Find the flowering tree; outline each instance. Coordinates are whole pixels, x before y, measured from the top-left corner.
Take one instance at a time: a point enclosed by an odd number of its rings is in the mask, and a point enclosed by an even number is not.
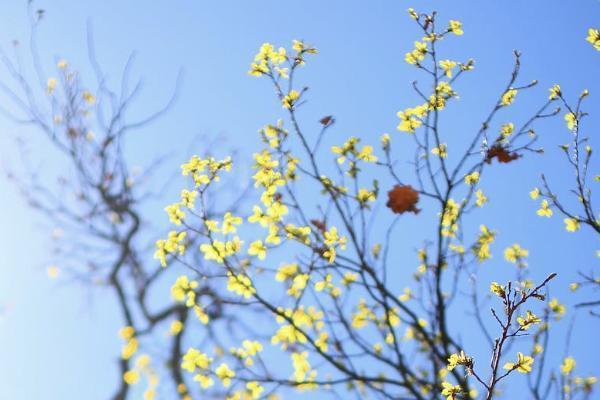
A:
[[[543,197],[538,215],[550,218],[554,207],[564,214],[567,231],[576,231],[582,223],[598,231],[587,175],[591,154],[579,132],[584,92],[575,107],[570,106],[557,84],[524,124],[506,123],[493,130],[498,114],[507,112],[517,96],[538,82],[520,83],[520,54],[516,51],[513,70],[479,129],[462,149],[447,149],[443,111],[458,95],[453,87],[474,68],[474,60],[459,62],[442,57],[443,42],[464,34],[459,20],[440,25],[435,15],[408,11],[423,35],[404,59],[425,76],[425,83],[412,83],[421,103],[398,112],[398,129],[414,139],[414,175],[405,179],[397,167],[392,136],[384,133],[377,150],[354,136],[332,149],[335,167],[329,168],[320,142],[336,121],[332,116],[322,117],[317,133],[304,126],[299,115],[308,91],[295,85],[296,75],[317,50],[304,42],[294,40],[291,51],[263,43],[248,73],[269,81],[285,112],[284,118],[259,130],[264,149],[254,155],[254,184],[258,199],[249,216],[226,214],[220,219],[211,218],[204,205],[221,178],[232,169],[232,160],[194,157],[181,166],[183,175],[192,178],[178,201],[165,209],[176,229],[157,243],[156,257],[165,265],[167,256],[183,261],[188,254],[197,252],[187,244],[201,242],[199,250],[212,265],[208,270],[188,262],[190,272],[180,276],[172,288],[174,299],[198,310],[206,306],[196,296],[196,286],[203,280],[219,282],[238,298],[238,318],[260,320],[237,341],[227,340],[230,350],[190,347],[183,357],[182,367],[207,394],[235,399],[277,398],[288,386],[300,391],[321,391],[335,397],[422,399],[494,398],[502,395],[503,383],[519,374],[527,374],[529,397],[543,400],[555,391],[564,398],[591,398],[596,377],[574,377],[575,359],[566,356],[558,374],[544,363],[549,332],[554,320],[559,320],[567,309],[555,298],[547,299],[546,290],[556,276],[554,272],[538,283],[527,278],[527,250],[515,243],[504,251],[505,259],[516,266],[512,280],[477,285],[478,269],[490,259],[496,231],[482,224],[477,234],[469,229],[472,211],[485,206],[487,199],[479,185],[487,170],[517,161],[529,153],[542,153],[534,127],[537,121],[560,114],[559,102],[568,110],[565,119],[574,141],[564,149],[576,173],[576,190],[583,212],[567,211],[544,179],[544,189],[532,191],[531,198]],[[419,251],[413,286],[391,279],[392,267],[403,261],[394,259],[395,229],[406,218],[424,218],[426,209],[435,222],[430,239]],[[469,344],[460,340],[463,329],[478,329],[490,353],[478,358],[472,357]],[[470,323],[452,318],[463,297],[471,298],[474,317]],[[493,301],[490,315],[480,312],[481,299],[491,294]],[[372,211],[375,203],[386,200],[387,214],[379,217]],[[381,239],[370,231],[374,225],[386,233]],[[589,41],[598,44],[597,31],[591,31]],[[196,311],[203,323],[208,320],[201,311]],[[518,339],[522,351],[512,351]]]
[[[101,84],[95,94],[84,89],[65,61],[58,62],[59,78],[48,78],[45,89],[52,109],[47,122],[29,98],[14,97],[29,117],[73,163],[81,204],[67,207],[59,197],[53,209],[33,198],[33,204],[51,216],[65,218],[97,243],[107,243],[117,256],[85,273],[86,278],[102,276],[119,297],[125,324],[120,333],[124,341],[120,365],[123,379],[115,398],[126,399],[131,387],[146,382],[145,399],[156,397],[159,367],[144,348],[143,338],[152,335],[161,323],[170,323],[170,338],[159,343],[167,349],[167,379],[181,398],[276,399],[294,392],[341,398],[438,399],[495,398],[510,392],[506,383],[523,373],[527,378],[527,398],[592,399],[596,376],[575,375],[576,360],[565,356],[562,365],[548,365],[546,357],[550,330],[566,311],[565,305],[547,295],[556,272],[535,283],[528,276],[528,250],[516,243],[504,250],[504,259],[514,265],[514,274],[497,283],[479,280],[481,264],[489,263],[497,231],[474,220],[489,199],[480,187],[487,171],[541,152],[535,128],[537,121],[559,115],[562,107],[573,141],[563,149],[575,174],[574,190],[579,208],[568,207],[546,178],[529,195],[542,201],[537,215],[551,217],[554,211],[564,215],[566,231],[600,231],[592,199],[589,174],[592,152],[581,132],[585,91],[573,106],[557,84],[524,123],[498,123],[499,115],[510,112],[516,98],[538,82],[521,83],[519,52],[514,52],[514,67],[478,130],[466,139],[465,148],[449,148],[446,141],[453,127],[444,122],[444,111],[459,96],[455,88],[474,67],[474,60],[456,61],[443,57],[443,44],[464,34],[460,21],[439,22],[436,13],[426,14],[408,9],[421,37],[404,57],[425,79],[412,85],[419,103],[398,112],[398,134],[383,134],[377,145],[351,137],[326,152],[322,138],[335,127],[335,118],[327,115],[313,124],[302,122],[300,110],[308,97],[307,88],[297,86],[295,77],[318,51],[303,41],[294,41],[290,50],[263,43],[248,73],[270,83],[284,110],[281,119],[263,127],[258,134],[264,148],[254,155],[253,193],[246,196],[249,208],[235,200],[224,210],[213,207],[229,186],[236,166],[232,157],[194,156],[180,167],[188,182],[178,201],[165,207],[173,229],[155,244],[156,265],[145,265],[141,261],[139,202],[144,198],[137,194],[119,144],[127,130],[149,123],[126,124],[121,118],[131,95],[119,96]],[[397,279],[394,271],[414,261],[398,258],[398,228],[409,218],[422,219],[430,231],[415,255],[416,270],[410,283]],[[170,291],[174,302],[154,313],[145,302],[152,284],[173,269],[178,272]],[[105,99],[119,99],[108,119],[98,124],[102,137],[92,136],[86,115]],[[415,145],[410,174],[399,168],[394,135],[408,135]],[[570,287],[599,285],[592,271]],[[485,345],[483,354],[462,337],[474,333]],[[600,51],[600,33],[590,28],[588,41]],[[33,92],[17,70],[14,75],[26,94]],[[454,316],[469,305],[473,314],[458,321]],[[30,183],[23,191],[31,196],[41,186]],[[481,311],[489,301],[491,311]],[[387,206],[375,213],[378,204]]]
[[[174,394],[184,378],[179,367],[182,349],[182,339],[190,313],[188,308],[179,303],[154,306],[151,299],[170,278],[164,268],[147,256],[157,234],[150,224],[147,203],[158,196],[150,182],[164,160],[158,159],[143,168],[132,166],[124,148],[127,140],[137,141],[133,133],[142,130],[169,111],[175,99],[175,95],[167,101],[164,107],[135,120],[127,112],[141,94],[141,82],[130,85],[133,56],[127,60],[119,88],[111,87],[98,61],[90,30],[89,37],[90,63],[96,78],[96,82],[85,81],[81,73],[65,59],[58,59],[49,77],[43,69],[36,43],[36,31],[44,16],[43,10],[34,10],[30,1],[31,33],[31,54],[34,76],[29,78],[19,56],[20,43],[14,42],[15,58],[0,50],[0,61],[13,80],[0,83],[0,88],[12,107],[0,110],[17,123],[32,126],[46,137],[52,149],[56,149],[67,164],[58,176],[50,176],[44,171],[39,171],[29,159],[24,160],[25,171],[8,173],[30,206],[43,214],[56,228],[52,233],[55,248],[54,265],[48,267],[48,275],[54,279],[60,272],[85,285],[110,289],[118,305],[124,328],[119,332],[124,344],[118,360],[119,381],[112,399],[119,400],[133,397],[130,384],[139,381],[139,374],[130,372],[135,368],[143,369],[147,384],[146,397],[154,396],[159,382],[160,363],[167,365],[163,380],[172,381]],[[197,295],[212,300],[212,306],[205,312],[215,321],[226,320],[234,326],[235,322],[225,315],[224,302],[207,281],[196,287]],[[131,358],[146,341],[158,340],[165,348],[160,361],[151,362],[150,356]],[[231,198],[222,208],[235,211],[240,201],[238,193],[231,197],[226,189],[220,193],[221,199]],[[224,212],[216,207],[210,207],[209,215],[222,216]],[[21,154],[27,158],[29,151],[22,140]],[[215,333],[206,328],[207,344]]]

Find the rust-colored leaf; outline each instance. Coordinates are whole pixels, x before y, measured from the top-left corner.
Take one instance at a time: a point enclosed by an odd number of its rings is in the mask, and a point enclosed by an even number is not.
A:
[[[324,232],[327,230],[326,227],[325,223],[321,221],[316,219],[309,220],[319,231]]]
[[[496,144],[489,149],[487,153],[485,161],[490,164],[494,157],[501,163],[508,163],[516,160],[521,157],[520,155],[515,152],[511,152],[505,148],[500,144]]]
[[[326,116],[322,118],[321,118],[319,122],[324,126],[328,126],[332,124],[332,123],[336,121],[334,120],[333,116],[329,115],[330,116]]]
[[[388,192],[388,201],[386,205],[395,213],[401,214],[407,212],[412,212],[416,214],[420,211],[416,206],[419,199],[419,194],[409,185],[396,185],[393,189]]]

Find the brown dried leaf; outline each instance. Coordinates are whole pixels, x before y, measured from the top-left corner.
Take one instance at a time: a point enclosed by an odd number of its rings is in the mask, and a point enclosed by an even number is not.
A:
[[[388,192],[388,202],[385,204],[395,213],[401,214],[407,212],[412,212],[416,214],[420,211],[416,206],[419,200],[419,194],[409,185],[402,186],[397,184],[393,189]]]

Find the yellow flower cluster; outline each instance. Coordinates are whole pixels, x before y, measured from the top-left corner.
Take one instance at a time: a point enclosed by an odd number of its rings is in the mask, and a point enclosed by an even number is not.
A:
[[[181,368],[190,373],[194,373],[198,372],[194,377],[194,381],[199,382],[202,388],[208,388],[215,384],[213,380],[210,376],[210,367],[213,360],[212,358],[196,349],[190,347],[182,359]]]
[[[337,228],[334,226],[327,231],[323,232],[324,238],[324,244],[326,249],[323,253],[323,257],[327,259],[330,264],[334,263],[336,256],[336,249],[338,248],[342,250],[346,249],[347,238],[338,234]]]
[[[412,108],[408,108],[402,111],[398,111],[397,115],[400,120],[400,122],[397,127],[398,130],[403,132],[414,133],[416,129],[422,125],[424,117],[428,114],[428,104],[424,104]]]
[[[280,324],[283,324],[271,338],[271,344],[276,345],[281,343],[282,349],[287,349],[288,345],[292,345],[295,343],[306,343],[307,339],[304,333],[300,329],[304,330],[313,329],[318,332],[321,331],[324,325],[323,318],[323,312],[318,310],[312,306],[306,308],[301,305],[295,309],[278,309],[279,313],[276,317],[276,321]],[[287,323],[290,319],[292,323]]]
[[[227,290],[234,293],[247,299],[251,297],[256,291],[249,277],[243,273],[235,274],[227,272],[228,280]]]
[[[530,356],[527,356],[520,352],[518,352],[517,357],[517,362],[508,362],[504,364],[503,369],[510,371],[515,370],[521,373],[527,373],[531,372],[534,359]]]
[[[409,64],[414,65],[418,65],[424,60],[427,53],[427,43],[416,41],[414,43],[414,49],[410,52],[406,53],[405,57],[405,61]]]
[[[187,235],[185,231],[182,232],[170,231],[166,240],[161,239],[156,241],[156,250],[154,254],[154,258],[160,261],[161,266],[165,267],[167,265],[166,258],[168,254],[178,254],[181,256],[183,256],[186,249],[185,244],[183,243]]]
[[[143,400],[155,400],[157,393],[157,387],[159,383],[159,376],[150,365],[151,361],[150,357],[144,354],[137,357],[135,361],[134,368],[127,371],[123,374],[124,381],[129,385],[134,385],[138,383],[141,376],[145,376],[148,385],[143,394]]]
[[[223,263],[226,258],[232,256],[238,252],[239,252],[243,243],[237,236],[234,236],[233,239],[224,241],[216,240],[212,240],[211,243],[205,243],[200,245],[200,250],[204,255],[205,260],[213,260],[219,263]]]
[[[510,88],[502,95],[500,103],[503,106],[507,106],[511,105],[514,101],[518,92],[517,89],[511,88]]]
[[[480,233],[477,240],[476,244],[473,246],[472,251],[476,256],[479,262],[482,262],[490,258],[491,258],[490,246],[493,242],[495,238],[496,232],[491,230],[484,225],[480,225]]]
[[[301,65],[305,64],[305,56],[308,54],[317,54],[317,49],[308,45],[302,41],[294,40],[292,44],[293,54],[289,56],[285,48],[281,47],[277,49],[270,43],[266,43],[262,44],[252,63],[248,72],[250,75],[259,77],[263,75],[282,77],[286,79],[289,78],[289,68],[281,65],[287,62],[290,66]]]
[[[442,233],[444,236],[451,237],[455,237],[456,233],[458,229],[458,217],[460,212],[461,206],[452,199],[449,199],[446,204],[445,209],[441,217],[442,218],[441,223],[443,228]]]
[[[209,184],[213,181],[220,181],[219,173],[222,171],[230,171],[232,164],[231,158],[227,157],[222,160],[217,160],[211,157],[203,159],[195,155],[194,154],[188,162],[181,165],[182,173],[183,176],[187,176],[191,175],[195,183],[196,187]]]
[[[520,316],[516,319],[519,325],[521,330],[527,330],[534,324],[540,323],[541,319],[538,317],[532,312],[528,310],[525,316]]]
[[[516,243],[511,246],[505,249],[504,254],[505,259],[509,262],[517,265],[518,267],[523,268],[527,266],[527,262],[523,259],[529,255],[528,250],[521,248],[519,244]]]
[[[589,28],[588,33],[586,40],[593,45],[596,50],[600,51],[600,33],[599,29]]]
[[[316,387],[316,385],[312,383],[316,377],[318,371],[313,370],[308,360],[308,353],[307,351],[299,353],[295,352],[291,354],[294,371],[294,380],[298,383],[302,383],[297,387],[300,389],[311,389]]]
[[[480,176],[479,172],[475,171],[471,173],[466,175],[465,174],[464,180],[467,185],[473,185],[478,183],[479,181]]]
[[[279,148],[282,142],[288,135],[288,131],[283,128],[283,120],[279,119],[275,125],[269,124],[260,129],[259,133],[263,141],[269,145],[269,147],[277,149]]]
[[[138,350],[138,341],[135,335],[135,330],[132,326],[127,326],[119,329],[119,336],[126,342],[122,347],[121,355],[122,359],[127,360],[131,358]]]
[[[261,343],[257,341],[244,340],[242,343],[242,347],[238,348],[231,348],[230,353],[241,360],[243,360],[245,365],[250,366],[254,365],[254,361],[253,357],[263,350],[263,347]]]
[[[473,364],[473,359],[465,354],[463,350],[458,354],[451,354],[448,359],[447,368],[448,371],[452,371],[455,368],[460,365],[468,368],[472,368]]]
[[[361,298],[358,305],[358,311],[352,315],[352,327],[358,329],[366,327],[369,322],[372,322],[378,320],[375,314],[372,310],[367,304],[365,299]]]

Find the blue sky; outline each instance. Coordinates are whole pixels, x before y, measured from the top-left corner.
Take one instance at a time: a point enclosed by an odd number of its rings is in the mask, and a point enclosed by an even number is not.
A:
[[[173,170],[190,154],[203,151],[201,142],[189,147],[197,135],[224,136],[237,148],[258,149],[257,129],[281,116],[281,109],[267,84],[246,75],[248,64],[262,41],[288,46],[292,39],[304,39],[319,48],[320,53],[302,73],[301,82],[310,86],[310,101],[302,115],[310,122],[330,113],[337,118],[332,144],[352,134],[374,142],[385,131],[398,136],[399,150],[412,155],[408,141],[395,131],[397,111],[416,103],[408,82],[420,76],[402,60],[418,35],[405,10],[410,6],[423,11],[437,9],[441,19],[460,19],[466,34],[446,45],[447,58],[475,58],[476,70],[460,84],[461,102],[448,112],[449,126],[454,126],[458,143],[463,132],[473,132],[509,76],[514,48],[523,52],[522,80],[538,79],[540,87],[517,99],[524,112],[515,111],[515,120],[524,117],[547,97],[547,88],[558,82],[571,99],[586,87],[592,93],[586,107],[592,115],[584,126],[589,134],[600,131],[600,55],[584,39],[590,26],[600,27],[600,1],[531,0],[526,2],[492,1],[321,1],[275,2],[175,0],[171,2],[38,0],[37,6],[46,9],[46,20],[40,30],[40,47],[45,66],[50,69],[57,58],[65,58],[91,79],[86,50],[86,23],[92,22],[99,61],[115,83],[130,52],[136,51],[135,73],[144,77],[144,94],[130,113],[134,117],[145,110],[160,106],[173,90],[176,73],[182,68],[184,77],[176,105],[168,115],[137,135],[127,148],[132,164],[144,165],[166,150],[173,158]],[[44,268],[50,263],[49,228],[38,215],[31,212],[10,183],[0,176],[1,193],[0,204],[0,305],[3,310],[0,325],[0,398],[13,399],[89,399],[105,399],[116,379],[114,365],[119,343],[116,333],[120,322],[109,293],[82,287],[62,280],[48,281]],[[560,217],[545,221],[535,216],[536,204],[528,199],[528,191],[539,183],[540,171],[545,171],[558,186],[572,178],[555,146],[570,139],[561,119],[540,124],[541,144],[548,150],[543,157],[531,156],[491,172],[486,183],[491,199],[485,222],[501,231],[495,265],[490,268],[490,279],[501,275],[500,249],[516,240],[531,250],[531,275],[537,279],[555,270],[562,275],[553,294],[562,295],[576,270],[598,268],[594,253],[599,245],[597,238],[587,233],[566,234]],[[13,136],[25,135],[37,162],[52,169],[61,165],[55,154],[47,150],[33,131],[19,127],[2,118],[0,122],[0,160],[4,166],[16,163]],[[0,1],[0,47],[7,49],[14,38],[26,41],[28,28],[25,1]],[[597,320],[575,331],[582,340],[572,344],[583,373],[600,373],[596,355],[584,345],[600,327]],[[415,219],[407,221],[404,235],[426,237],[428,232]],[[148,206],[150,214],[163,221],[162,202]]]

